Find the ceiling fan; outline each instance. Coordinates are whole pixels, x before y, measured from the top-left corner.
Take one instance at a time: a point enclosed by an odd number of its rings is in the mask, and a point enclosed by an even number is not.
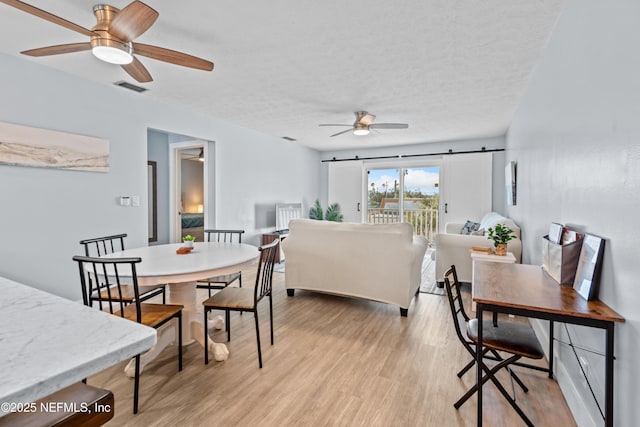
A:
[[[89,42],[57,45],[34,49],[21,52],[23,54],[36,57],[69,53],[91,50],[96,57],[106,62],[121,65],[126,72],[137,81],[141,83],[147,83],[153,80],[149,72],[144,66],[134,55],[135,54],[178,65],[207,71],[211,71],[214,66],[212,62],[180,52],[155,46],[132,42],[133,40],[149,29],[159,15],[154,9],[139,1],[133,1],[121,10],[109,5],[99,4],[92,8],[98,22],[90,30],[41,9],[18,0],[0,0],[3,3],[35,16],[77,32],[91,38]]]
[[[186,148],[181,150],[181,159],[184,160],[196,160],[202,162],[206,161],[205,160],[204,155],[204,147],[200,147],[199,149],[197,148]]]
[[[402,123],[372,123],[376,116],[372,115],[365,111],[357,111],[355,113],[356,119],[353,125],[345,124],[321,124],[318,126],[346,126],[351,128],[329,136],[333,137],[353,131],[353,135],[367,135],[370,133],[370,129],[404,129],[408,128],[408,124]]]

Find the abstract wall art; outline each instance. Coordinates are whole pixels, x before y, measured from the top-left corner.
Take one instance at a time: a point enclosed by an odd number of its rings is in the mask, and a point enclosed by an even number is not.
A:
[[[99,138],[0,122],[0,164],[35,167],[104,172],[109,172],[109,141]]]

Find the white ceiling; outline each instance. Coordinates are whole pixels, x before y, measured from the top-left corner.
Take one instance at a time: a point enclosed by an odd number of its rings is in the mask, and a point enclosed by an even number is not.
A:
[[[290,136],[298,143],[320,150],[386,146],[495,136],[504,134],[566,0],[366,0],[330,0],[309,2],[296,0],[251,1],[146,0],[160,15],[153,27],[135,41],[183,51],[215,62],[214,72],[198,71],[139,57],[154,78],[154,82],[142,85],[150,90],[138,95],[175,104],[278,137]],[[51,45],[87,41],[84,36],[0,3],[0,51],[14,55],[23,50]],[[41,58],[23,58],[105,84],[124,80],[136,84],[120,67],[98,61],[89,51]],[[70,0],[62,1],[26,0],[31,4],[89,29],[95,24],[92,8],[96,0]],[[408,122],[409,129],[374,131],[365,137],[347,134],[332,138],[328,136],[346,128],[318,127],[320,123],[353,123],[356,110],[365,110],[377,116],[376,122]],[[112,0],[110,4],[122,9],[129,0]]]

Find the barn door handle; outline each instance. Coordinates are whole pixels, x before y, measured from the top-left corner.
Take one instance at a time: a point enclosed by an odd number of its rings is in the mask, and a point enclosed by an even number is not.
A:
[[[448,203],[445,203],[445,214],[448,213]]]

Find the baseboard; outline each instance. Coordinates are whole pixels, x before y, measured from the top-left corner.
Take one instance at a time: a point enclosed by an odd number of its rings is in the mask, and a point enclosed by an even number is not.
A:
[[[599,425],[590,415],[590,410],[580,396],[577,385],[571,379],[564,365],[556,355],[554,362],[554,377],[558,384],[577,425],[583,427],[595,427]],[[530,323],[544,350],[547,360],[549,359],[548,348],[549,337],[547,325],[547,321],[543,321],[538,319],[530,319]]]

